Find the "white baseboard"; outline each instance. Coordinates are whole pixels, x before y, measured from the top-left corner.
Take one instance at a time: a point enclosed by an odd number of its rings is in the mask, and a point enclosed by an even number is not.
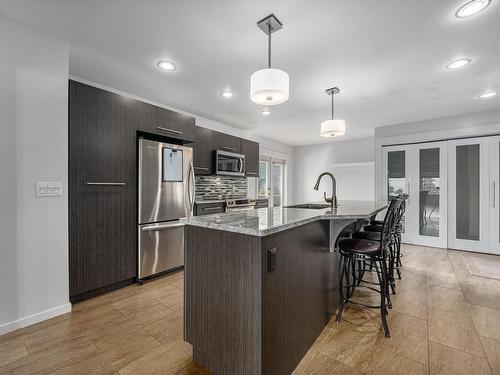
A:
[[[46,320],[65,313],[71,312],[72,307],[71,303],[67,303],[42,312],[38,313],[7,323],[0,325],[0,335],[2,335],[15,330]]]

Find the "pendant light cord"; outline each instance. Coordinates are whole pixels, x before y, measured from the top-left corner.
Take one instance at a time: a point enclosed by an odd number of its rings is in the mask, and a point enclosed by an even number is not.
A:
[[[268,25],[268,67],[270,70],[271,66],[271,23],[269,20]]]
[[[332,107],[331,105],[332,111],[332,119],[334,119],[334,94],[333,91],[331,95],[332,97]]]

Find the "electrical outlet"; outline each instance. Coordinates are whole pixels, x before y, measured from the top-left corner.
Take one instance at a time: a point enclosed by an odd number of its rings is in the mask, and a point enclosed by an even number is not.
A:
[[[36,185],[36,195],[40,197],[49,197],[62,196],[63,194],[63,186],[62,182],[37,182]]]

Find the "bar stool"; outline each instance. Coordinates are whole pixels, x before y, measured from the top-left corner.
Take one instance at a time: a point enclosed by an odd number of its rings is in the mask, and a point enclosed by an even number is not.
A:
[[[396,288],[394,272],[398,264],[397,256],[398,252],[397,249],[396,226],[395,222],[391,229],[390,243],[388,244],[389,252],[389,265],[388,269],[389,273],[389,284],[393,295],[396,294]],[[383,221],[372,221],[370,224],[363,227],[363,231],[359,231],[353,234],[352,237],[358,239],[363,239],[376,241],[380,241],[383,224]],[[398,196],[397,198],[392,199],[387,209],[387,212],[394,211],[394,219],[396,223],[398,213],[402,198]],[[363,269],[358,272],[362,275],[366,270]],[[370,271],[374,267],[370,264]],[[397,276],[400,276],[399,272]]]
[[[385,336],[390,337],[386,316],[390,307],[389,286],[389,278],[390,272],[387,267],[391,267],[390,253],[391,239],[394,228],[396,212],[392,204],[392,208],[387,210],[383,223],[379,241],[352,238],[339,241],[338,244],[340,254],[339,275],[339,291],[340,303],[337,315],[337,321],[341,320],[344,307],[347,303],[355,304],[369,308],[380,308],[381,314],[381,318],[384,329]],[[363,287],[381,294],[380,305],[375,306],[361,303],[352,299],[356,287]],[[363,280],[364,272],[367,265],[373,266],[376,273],[378,282],[374,282]],[[363,262],[363,274],[356,274],[355,269],[356,262]]]

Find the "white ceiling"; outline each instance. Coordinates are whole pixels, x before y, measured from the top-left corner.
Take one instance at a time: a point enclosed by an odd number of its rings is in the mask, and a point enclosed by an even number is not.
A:
[[[70,74],[160,102],[292,145],[326,142],[318,136],[321,121],[330,117],[330,99],[323,90],[336,84],[342,91],[336,98],[337,115],[347,121],[347,135],[343,139],[373,136],[375,127],[500,108],[500,96],[487,100],[476,99],[478,94],[491,89],[500,90],[500,0],[494,0],[486,11],[469,19],[459,20],[453,14],[465,0],[363,0],[353,1],[327,0],[323,1],[285,0],[201,0],[197,1],[123,0],[0,0],[0,13],[71,44]],[[259,114],[260,107],[249,100],[249,77],[253,71],[265,67],[267,48],[265,34],[257,28],[256,22],[273,11],[284,24],[284,28],[273,36],[273,66],[287,71],[290,76],[290,100],[272,108],[272,115],[265,117]],[[448,72],[443,66],[461,56],[474,60],[468,68]],[[180,68],[174,73],[161,72],[155,65],[159,59],[173,60]],[[232,100],[224,100],[218,95],[222,89],[231,89],[238,95]]]

